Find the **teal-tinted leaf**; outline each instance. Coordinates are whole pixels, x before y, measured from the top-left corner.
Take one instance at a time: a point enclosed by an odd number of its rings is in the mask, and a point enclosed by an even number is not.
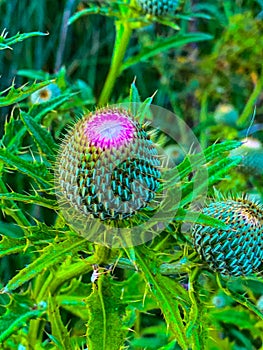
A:
[[[18,33],[15,35],[9,38],[7,38],[4,32],[0,35],[0,50],[7,49],[11,49],[11,46],[17,43],[25,40],[32,37],[39,36],[45,36],[49,34],[47,33],[38,32],[22,33],[23,34]]]
[[[173,342],[168,342],[170,343],[160,348],[159,350],[173,350],[175,349],[176,341],[176,340],[171,341]]]
[[[16,89],[13,84],[8,90],[9,90],[7,95],[3,96],[3,95],[6,91],[0,93],[0,107],[2,107],[14,104],[19,102],[28,97],[34,92],[50,84],[53,81],[43,81],[45,82],[38,83],[34,83],[31,85],[25,85]]]
[[[190,33],[182,35],[177,34],[173,36],[166,38],[157,39],[151,46],[143,48],[139,54],[132,57],[126,60],[122,65],[121,70],[123,71],[133,65],[146,60],[156,55],[165,51],[173,48],[177,48],[183,46],[192,42],[197,42],[207,40],[211,40],[213,36],[203,33]]]
[[[98,287],[94,286],[93,292],[85,301],[90,314],[87,330],[87,341],[89,350],[118,350],[123,347],[127,334],[127,330],[123,323],[122,319],[125,317],[125,306],[120,303],[120,299],[115,297],[114,288],[111,284],[109,276],[101,275],[98,280]]]
[[[36,80],[44,81],[47,80],[51,79],[50,74],[41,70],[26,69],[22,69],[17,71],[17,75],[25,77],[29,79]]]
[[[94,5],[90,7],[79,11],[69,18],[68,25],[70,25],[80,18],[84,16],[90,15],[93,14],[98,14],[106,16],[112,16],[119,13],[114,12],[108,7],[98,6],[94,6]]]
[[[86,16],[92,14],[98,14],[100,11],[100,7],[98,6],[92,6],[92,7],[84,9],[84,10],[79,11],[69,18],[68,25],[70,25],[80,18],[84,16]]]
[[[5,288],[5,292],[11,291],[17,288],[37,275],[45,269],[48,269],[64,260],[66,256],[74,254],[77,251],[82,249],[86,246],[87,242],[85,239],[79,238],[76,237],[74,240],[69,239],[62,242],[56,243],[52,243],[48,246],[43,249],[40,256],[34,260],[34,261],[12,278],[8,283]]]
[[[136,78],[135,78],[131,85],[130,90],[130,94],[129,99],[130,103],[140,103],[141,101],[140,97],[139,92],[136,86]]]
[[[93,94],[92,88],[84,81],[80,79],[78,79],[71,87],[71,91],[77,93],[73,101],[72,99],[72,107],[77,106],[83,106],[93,104],[96,102],[95,98]]]
[[[33,302],[30,298],[25,295],[13,295],[10,304],[9,304],[5,313],[0,319],[0,343],[4,342],[4,341],[18,330],[28,324],[30,319],[34,319],[40,317],[45,313],[45,309],[42,307],[35,309]]]
[[[17,225],[12,223],[8,223],[6,222],[0,221],[0,235],[2,235],[14,238],[19,238],[23,236],[23,230]]]
[[[46,158],[53,160],[54,158],[54,154],[57,148],[57,146],[51,135],[45,128],[40,125],[29,115],[21,111],[20,116],[28,131],[34,140],[38,147],[39,151],[40,154],[44,154],[48,157]]]
[[[52,177],[51,174],[47,168],[43,163],[33,162],[29,162],[25,160],[18,156],[14,155],[6,149],[0,149],[0,159],[7,167],[12,169],[16,169],[20,172],[32,178],[37,182],[43,186],[46,187],[50,187],[52,181]]]

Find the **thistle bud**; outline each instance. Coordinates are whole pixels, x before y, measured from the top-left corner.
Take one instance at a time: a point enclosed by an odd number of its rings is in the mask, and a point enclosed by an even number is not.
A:
[[[145,14],[155,15],[156,16],[172,15],[176,12],[175,11],[179,4],[179,0],[137,0],[138,6],[142,9]]]
[[[74,125],[66,137],[61,147],[60,155],[57,166],[57,178],[61,199],[82,214],[103,220],[120,220],[131,216],[144,207],[153,199],[159,184],[160,173],[159,169],[160,163],[155,145],[151,140],[144,128],[138,123],[128,111],[118,108],[103,108],[85,116]]]
[[[201,258],[207,262],[211,269],[223,275],[240,276],[246,276],[258,272],[263,261],[263,211],[260,206],[246,199],[237,199],[235,200],[229,199],[224,201],[213,202],[203,209],[203,213],[207,215],[220,220],[224,222],[229,228],[224,230],[200,225],[195,225],[193,229],[193,239],[194,245]]]

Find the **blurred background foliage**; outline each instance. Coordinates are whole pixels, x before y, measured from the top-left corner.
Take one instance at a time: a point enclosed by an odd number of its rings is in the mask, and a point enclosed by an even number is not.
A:
[[[211,39],[187,44],[161,52],[150,58],[129,67],[118,78],[110,102],[127,101],[131,84],[136,75],[136,84],[143,100],[158,90],[154,100],[155,104],[173,111],[192,128],[204,148],[218,141],[250,138],[243,161],[239,167],[231,170],[217,187],[218,191],[239,193],[244,191],[261,202],[263,193],[262,187],[263,97],[262,89],[263,79],[263,0],[248,0],[204,1],[186,0],[181,2],[179,10],[184,15],[176,19],[181,34],[202,32],[212,35]],[[98,100],[108,72],[115,38],[114,17],[95,14],[82,17],[68,26],[69,17],[93,4],[101,7],[104,1],[0,0],[0,33],[6,28],[9,37],[22,33],[39,31],[48,35],[29,38],[25,41],[16,43],[11,49],[0,50],[0,91],[6,91],[12,84],[16,87],[55,78],[59,91],[66,96],[64,101],[45,115],[41,124],[49,129],[53,138],[58,141],[65,126],[84,110],[93,109]],[[196,298],[200,298],[204,306],[200,313],[199,323],[203,327],[202,332],[207,338],[207,349],[244,350],[262,349],[262,321],[240,305],[224,290],[218,288],[214,274],[206,270],[196,286]],[[128,270],[116,269],[117,281],[113,278],[104,282],[107,294],[122,300],[121,305],[113,305],[121,309],[132,302],[125,325],[134,328],[125,344],[131,350],[154,349],[172,350],[180,349],[163,319],[163,314],[156,300],[150,297],[143,276],[134,273],[130,265]],[[82,300],[92,308],[96,300],[86,298],[91,292],[90,279],[93,273],[90,269],[81,280],[74,279],[63,287],[57,301],[62,309],[61,316],[64,325],[71,321],[71,336],[77,349],[84,348],[85,325],[90,317]],[[18,117],[19,111],[15,103],[0,109],[0,135],[6,134],[2,141],[5,146],[13,144],[13,152],[30,147],[37,161],[43,160],[29,133],[20,143],[16,139],[17,131],[24,125]],[[126,55],[126,59],[140,52],[145,46],[151,47],[157,39],[168,38],[175,33],[175,29],[152,21],[134,31]],[[5,285],[21,269],[37,256],[34,246],[27,249],[23,242],[26,254],[5,256],[1,261],[1,284]],[[172,238],[164,243],[162,235],[152,248],[157,251],[164,246],[164,252],[157,254],[163,263],[178,261],[183,265],[184,253],[178,247],[178,239],[182,248],[184,242],[176,226],[171,226]],[[20,203],[19,207],[25,212],[30,223],[40,225],[32,230],[32,235],[42,225],[53,240],[52,231],[46,227],[54,224],[56,217],[54,210],[37,206],[33,203],[27,204]],[[231,291],[249,297],[263,313],[263,289],[261,281],[230,281]],[[5,174],[6,185],[19,194],[32,191],[32,180],[20,173]],[[23,237],[23,229],[15,226],[9,216],[1,215],[1,232],[14,241]],[[29,288],[11,299],[11,311],[23,313],[21,305],[29,305],[33,311],[35,306]],[[22,110],[36,115],[42,111],[29,96],[18,105]],[[167,274],[181,282],[180,292],[184,297],[189,286],[187,273]],[[4,348],[23,350],[22,344],[25,337],[22,331],[16,340],[9,339]],[[49,322],[45,329],[43,348],[50,342],[60,344],[52,335]],[[5,307],[10,301],[7,295],[0,296],[0,314],[4,315]],[[167,285],[170,293],[174,281],[163,276],[159,285]],[[172,150],[175,162],[180,163],[184,157],[177,148]],[[35,187],[49,199],[53,198],[44,186]],[[20,157],[27,161],[33,160],[30,152],[21,153]],[[45,236],[40,235],[38,249],[42,249]],[[35,317],[43,317],[41,307]],[[120,290],[125,290],[125,297],[121,299]],[[45,167],[50,165],[50,159],[46,159]],[[86,257],[86,251],[81,253],[81,258]],[[5,120],[10,120],[9,124],[5,127]],[[80,263],[75,257],[72,263]],[[210,194],[214,195],[214,189],[210,189]]]

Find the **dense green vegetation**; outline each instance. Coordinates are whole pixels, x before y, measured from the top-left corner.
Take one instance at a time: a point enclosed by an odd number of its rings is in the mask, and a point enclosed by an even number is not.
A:
[[[261,253],[263,247],[263,220],[261,215],[263,195],[263,109],[262,104],[263,66],[263,2],[259,0],[194,1],[181,0],[173,13],[157,16],[145,13],[135,0],[103,0],[99,1],[1,0],[0,5],[0,139],[0,349],[19,349],[160,350],[200,349],[251,350],[263,348],[263,300],[262,259],[258,258],[255,271],[248,268],[249,246]],[[96,237],[98,227],[92,224],[87,235],[77,228],[77,223],[65,216],[56,195],[55,181],[62,140],[71,126],[83,116],[101,107],[117,104],[127,108],[159,147],[163,160],[170,156],[170,165],[163,165],[161,184],[155,195],[165,192],[167,197],[152,209],[150,204],[126,220],[106,221],[106,235],[118,227],[130,233],[140,224],[140,245],[132,245],[124,241],[118,246],[107,246],[82,236]],[[222,275],[216,267],[217,247],[213,247],[213,263],[196,248],[192,238],[193,226],[211,236],[227,232],[232,241],[233,226],[244,233],[245,249],[245,268],[242,262],[231,260],[235,267],[220,270],[230,272]],[[209,216],[213,210],[201,212],[201,208],[209,203],[244,197],[259,208],[256,214],[240,211],[242,218],[236,223],[236,217]],[[250,232],[257,232],[252,240]]]

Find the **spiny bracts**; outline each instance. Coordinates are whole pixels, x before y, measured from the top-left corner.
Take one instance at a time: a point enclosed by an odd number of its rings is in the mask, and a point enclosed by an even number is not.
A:
[[[244,142],[242,146],[232,151],[231,150],[230,156],[240,156],[242,157],[239,168],[243,173],[250,175],[262,175],[263,173],[263,147],[261,142],[257,139],[250,137],[247,138],[241,141],[243,141]]]
[[[204,214],[223,221],[229,228],[225,230],[199,225],[195,225],[193,229],[193,239],[194,245],[201,258],[207,262],[211,269],[225,276],[246,276],[257,272],[261,269],[261,265],[263,261],[263,211],[261,206],[246,199],[229,199],[211,203],[202,210]]]
[[[66,137],[62,145],[57,166],[57,178],[61,201],[65,202],[84,215],[105,220],[120,220],[132,216],[139,210],[147,206],[154,197],[159,186],[160,170],[160,162],[156,147],[143,127],[133,117],[130,112],[120,108],[103,108],[85,116],[74,125]]]
[[[145,14],[156,15],[154,16],[172,15],[176,12],[175,11],[179,4],[179,0],[137,0],[138,6],[142,9]]]

